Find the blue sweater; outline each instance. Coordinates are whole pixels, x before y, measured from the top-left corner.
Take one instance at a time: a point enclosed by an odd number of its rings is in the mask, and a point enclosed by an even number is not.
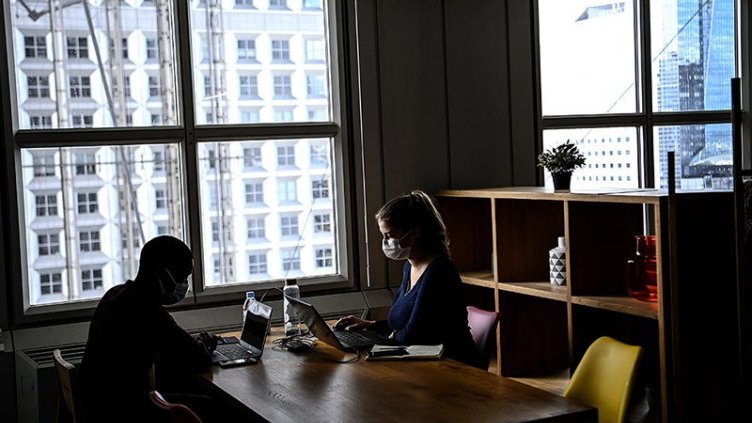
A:
[[[426,345],[443,344],[445,349],[445,356],[476,366],[481,355],[477,351],[469,329],[463,288],[459,274],[453,262],[447,257],[438,257],[430,263],[413,288],[409,290],[411,265],[408,260],[404,266],[402,283],[391,307],[388,318],[389,328],[394,331],[395,344],[403,345],[422,344]]]

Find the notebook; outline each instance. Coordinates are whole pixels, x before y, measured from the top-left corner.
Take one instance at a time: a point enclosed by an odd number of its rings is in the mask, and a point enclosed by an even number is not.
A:
[[[233,337],[225,337],[220,339],[216,348],[212,355],[212,363],[217,364],[221,367],[229,367],[255,363],[262,356],[266,338],[270,325],[271,307],[261,303],[256,303],[261,311],[256,313],[250,312],[246,312],[240,339]]]
[[[442,344],[434,345],[414,345],[406,346],[380,345],[376,344],[368,351],[367,360],[411,360],[420,359],[425,360],[436,359],[440,359],[443,353],[444,349]]]
[[[312,305],[295,298],[290,297],[286,297],[290,303],[301,322],[305,323],[308,328],[319,340],[343,351],[352,351],[369,349],[376,344],[391,344],[390,339],[381,335],[374,331],[368,329],[355,331],[336,330],[329,326]]]

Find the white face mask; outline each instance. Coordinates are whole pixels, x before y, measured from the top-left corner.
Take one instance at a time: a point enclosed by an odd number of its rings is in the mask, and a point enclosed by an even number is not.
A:
[[[167,276],[175,285],[175,291],[171,292],[166,292],[164,285],[161,279],[158,279],[161,286],[162,290],[160,301],[163,305],[170,305],[175,304],[181,301],[185,298],[188,288],[188,284],[186,279],[183,283],[178,283],[174,278],[169,270],[170,269],[165,268],[164,271]]]
[[[409,258],[411,250],[411,247],[402,247],[400,244],[402,239],[404,239],[412,230],[412,229],[399,239],[395,238],[384,238],[382,241],[382,248],[383,252],[387,258],[395,260],[404,260]]]

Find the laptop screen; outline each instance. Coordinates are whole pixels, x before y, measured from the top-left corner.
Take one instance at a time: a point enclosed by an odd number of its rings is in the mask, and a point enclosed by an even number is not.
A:
[[[262,351],[264,346],[266,336],[270,322],[269,318],[255,314],[247,311],[241,335],[241,341],[256,349]]]

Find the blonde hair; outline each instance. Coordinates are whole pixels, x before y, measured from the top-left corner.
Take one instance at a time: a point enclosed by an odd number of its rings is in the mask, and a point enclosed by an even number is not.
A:
[[[419,245],[429,252],[434,254],[450,256],[449,241],[446,232],[446,228],[442,218],[430,196],[421,190],[416,190],[408,194],[394,198],[383,205],[375,215],[376,219],[383,221],[391,226],[406,232],[414,228],[420,228],[420,236],[418,240]]]

